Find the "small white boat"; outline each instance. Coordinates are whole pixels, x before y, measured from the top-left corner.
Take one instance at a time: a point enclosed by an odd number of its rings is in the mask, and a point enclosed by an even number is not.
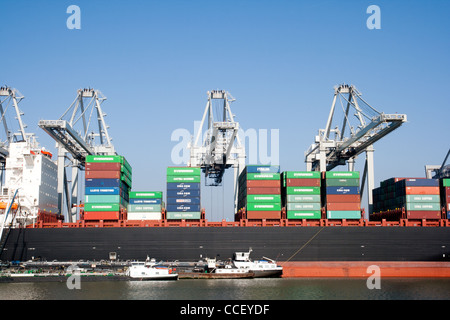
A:
[[[126,275],[135,280],[178,280],[178,274],[175,272],[173,272],[173,269],[169,267],[157,265],[154,259],[149,261],[148,259],[144,262],[132,262],[126,273]]]
[[[255,278],[260,277],[276,277],[281,276],[283,267],[277,265],[277,264],[274,260],[264,257],[263,256],[263,260],[256,260],[252,261],[250,258],[250,254],[252,250],[251,248],[248,252],[237,252],[234,254],[233,261],[234,266],[239,269],[248,270],[253,273]]]

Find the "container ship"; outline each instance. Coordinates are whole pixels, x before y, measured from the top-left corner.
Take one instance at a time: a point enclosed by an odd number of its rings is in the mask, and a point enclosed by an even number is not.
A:
[[[208,170],[201,166],[167,167],[166,190],[132,190],[132,167],[124,156],[115,154],[95,154],[85,156],[84,198],[77,221],[65,222],[61,214],[52,212],[56,201],[49,201],[49,196],[56,193],[43,190],[55,186],[56,180],[29,183],[40,185],[44,196],[33,201],[40,210],[49,214],[34,214],[30,220],[3,223],[0,259],[5,262],[36,260],[49,261],[64,261],[141,260],[147,256],[164,261],[197,261],[204,258],[231,259],[235,252],[252,250],[252,257],[270,257],[283,266],[283,277],[368,277],[368,267],[375,265],[380,267],[383,276],[402,277],[450,277],[450,178],[395,177],[383,181],[372,191],[373,208],[366,219],[365,209],[361,207],[361,177],[359,171],[282,171],[279,165],[247,165],[235,176],[236,208],[234,221],[208,221],[201,200],[201,174]],[[39,156],[41,168],[47,168],[41,176],[56,177],[48,172],[55,169],[56,164],[43,152]],[[11,198],[4,206],[4,216],[18,212],[12,205],[18,200]],[[6,168],[14,161],[6,157]]]

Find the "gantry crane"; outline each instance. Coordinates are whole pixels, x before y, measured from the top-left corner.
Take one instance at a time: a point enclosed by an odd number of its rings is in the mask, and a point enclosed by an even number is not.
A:
[[[450,155],[450,149],[449,149],[446,155],[442,164],[440,165],[426,165],[425,168],[426,178],[431,179],[433,179],[450,178],[450,165],[446,165],[446,163]]]
[[[57,142],[58,154],[58,200],[61,213],[64,207],[67,209],[69,222],[72,222],[73,218],[77,213],[78,195],[78,183],[80,170],[84,170],[86,155],[115,155],[116,153],[105,120],[106,114],[102,111],[101,104],[107,99],[99,90],[95,90],[91,88],[84,89],[79,89],[75,99],[69,107],[58,120],[39,120],[39,126],[46,132]],[[69,190],[69,180],[66,171],[66,167],[71,167],[72,169],[70,193]],[[91,121],[96,123],[91,128]]]
[[[334,95],[331,108],[325,129],[320,129],[318,134],[315,138],[314,142],[305,153],[305,160],[308,171],[329,171],[340,165],[344,165],[348,164],[349,171],[353,171],[356,157],[363,152],[366,152],[366,157],[364,169],[361,181],[361,199],[363,194],[365,184],[367,179],[368,198],[369,212],[372,212],[372,192],[374,185],[373,144],[406,122],[407,118],[405,114],[385,114],[378,111],[369,105],[366,101],[362,99],[361,94],[354,85],[342,84],[334,88]],[[342,112],[338,111],[336,105],[339,97]],[[337,119],[340,114],[341,118]]]
[[[235,209],[237,208],[238,188],[238,178],[245,166],[245,149],[241,142],[239,135],[239,123],[234,120],[234,116],[231,111],[230,103],[236,100],[230,94],[224,90],[213,90],[207,92],[207,102],[201,122],[199,130],[194,141],[189,144],[190,154],[190,160],[187,166],[197,167],[201,167],[206,179],[205,184],[211,186],[217,186],[221,185],[224,173],[227,168],[234,167],[234,187]],[[205,122],[207,122],[207,126],[204,140],[202,139]]]

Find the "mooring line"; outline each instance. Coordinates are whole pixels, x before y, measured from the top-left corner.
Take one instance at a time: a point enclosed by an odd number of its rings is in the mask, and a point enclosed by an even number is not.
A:
[[[295,256],[305,247],[325,228],[326,227],[323,227],[315,234],[300,248],[290,257],[285,261],[283,262],[287,262],[289,261]]]

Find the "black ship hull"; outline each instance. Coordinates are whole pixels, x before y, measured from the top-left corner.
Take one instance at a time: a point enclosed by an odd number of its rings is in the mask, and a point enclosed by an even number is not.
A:
[[[252,247],[252,258],[257,259],[265,256],[278,261],[450,261],[450,228],[441,227],[334,227],[142,227],[120,228],[63,228],[11,229],[4,243],[4,248],[0,257],[1,261],[27,261],[31,259],[39,259],[49,261],[108,260],[113,256],[120,260],[144,260],[147,256],[158,261],[196,261],[202,258],[214,257],[220,260],[231,259],[235,251],[245,251]]]

